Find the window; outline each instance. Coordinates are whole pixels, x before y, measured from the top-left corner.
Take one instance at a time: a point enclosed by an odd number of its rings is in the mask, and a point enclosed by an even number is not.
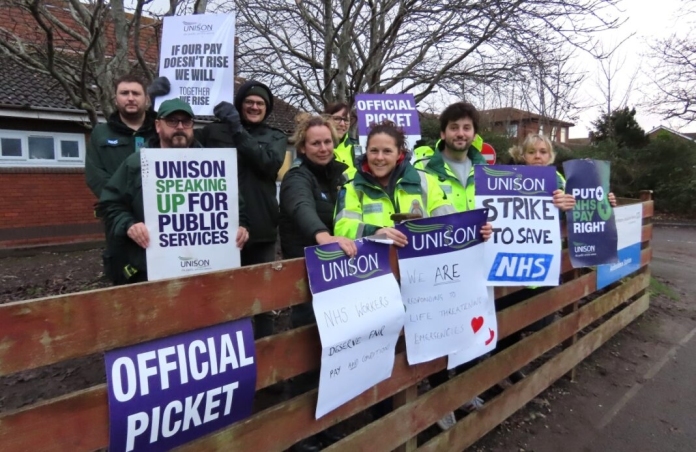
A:
[[[0,156],[5,157],[22,157],[22,148],[21,139],[17,138],[0,138]]]
[[[0,166],[28,167],[37,166],[80,167],[84,165],[85,149],[85,137],[81,134],[74,134],[47,132],[37,132],[6,130],[0,130]]]
[[[510,137],[518,137],[518,124],[509,124],[507,127],[507,135]]]
[[[79,142],[72,140],[61,140],[61,158],[79,158]]]
[[[561,143],[565,143],[567,140],[568,128],[566,127],[562,127],[560,131],[561,131],[560,141]]]
[[[37,136],[29,136],[28,141],[28,147],[29,159],[34,159],[55,160],[55,146],[53,137]]]

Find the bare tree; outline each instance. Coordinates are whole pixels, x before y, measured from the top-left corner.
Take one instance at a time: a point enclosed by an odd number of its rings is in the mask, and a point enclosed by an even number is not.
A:
[[[690,18],[688,31],[681,35],[675,34],[650,46],[649,56],[652,60],[650,75],[654,94],[649,97],[649,103],[655,111],[666,119],[676,118],[688,121],[696,121],[696,34],[692,31],[696,23],[696,0],[685,0],[684,5],[692,7],[684,14]]]
[[[451,0],[444,2],[437,0],[237,0],[240,74],[270,83],[295,105],[318,110],[327,102],[350,100],[354,94],[362,92],[412,92],[419,101],[435,91],[459,94],[464,81],[484,81],[504,78],[518,69],[516,62],[528,43],[544,38],[549,45],[567,45],[586,48],[593,46],[592,33],[619,25],[613,17],[617,0],[573,0],[562,2],[554,0]]]
[[[598,53],[594,56],[599,66],[599,70],[595,83],[601,95],[598,104],[602,106],[602,111],[609,116],[614,110],[624,108],[628,105],[635,83],[640,72],[641,64],[637,65],[627,82],[618,83],[618,79],[625,66],[627,59],[626,55],[620,53],[620,47],[631,39],[636,33],[632,33],[617,44],[611,45],[609,49],[605,49],[603,44],[599,44],[598,49]]]
[[[107,115],[112,113],[113,81],[121,75],[137,69],[149,79],[152,75],[152,69],[157,62],[160,26],[157,22],[142,16],[143,8],[150,0],[136,0],[133,11],[126,11],[123,0],[92,0],[85,2],[78,0],[4,0],[2,10],[7,17],[0,29],[0,54],[36,72],[47,75],[57,82],[74,106],[87,112],[92,125],[97,124],[99,111]]]

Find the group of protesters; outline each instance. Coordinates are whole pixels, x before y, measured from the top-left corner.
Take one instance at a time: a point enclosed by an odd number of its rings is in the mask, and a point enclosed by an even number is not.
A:
[[[96,126],[90,138],[85,169],[87,184],[99,200],[95,213],[104,221],[107,245],[104,254],[105,275],[116,285],[147,281],[145,250],[151,241],[144,220],[140,156],[139,148],[237,148],[240,224],[234,241],[240,250],[242,266],[274,261],[278,235],[283,258],[303,257],[305,247],[336,242],[346,254],[353,256],[358,252],[354,239],[381,234],[398,246],[405,246],[408,238],[393,226],[402,219],[429,217],[475,209],[474,166],[487,164],[480,151],[479,114],[474,106],[466,102],[456,102],[445,108],[439,118],[440,141],[409,150],[403,131],[390,122],[372,125],[363,151],[351,136],[351,107],[343,103],[328,105],[322,114],[298,114],[293,140],[297,157],[283,177],[278,198],[275,182],[286,158],[288,139],[283,132],[268,125],[266,121],[273,108],[274,98],[270,89],[261,82],[247,81],[237,91],[233,103],[221,102],[214,109],[216,121],[194,131],[194,117],[191,106],[177,98],[164,101],[156,112],[151,106],[154,98],[168,94],[170,87],[167,78],[157,78],[148,88],[138,77],[127,75],[115,82],[115,110],[106,123]],[[543,135],[531,134],[522,144],[511,149],[510,154],[517,165],[553,165],[555,154],[551,141]],[[563,212],[575,206],[574,196],[564,193],[565,179],[557,172],[557,188],[553,193],[553,204]],[[546,289],[529,288],[495,301],[499,309],[518,303]],[[304,305],[292,309],[292,322],[296,326],[314,322],[311,306]],[[262,317],[255,319],[256,337],[272,334],[271,318]],[[448,380],[447,370],[429,377],[429,384],[434,387]],[[437,423],[444,430],[457,422],[453,412]],[[480,408],[484,400],[475,397],[462,408],[466,411]],[[509,337],[496,351],[502,350],[520,339],[522,332]],[[482,239],[487,240],[493,232],[489,222],[481,229]],[[315,450],[319,446],[308,441],[302,450]],[[533,330],[543,327],[547,318],[527,328]],[[520,380],[525,376],[516,371],[511,380]],[[468,363],[455,370],[459,373],[469,367]],[[615,198],[610,194],[610,202],[615,205]]]

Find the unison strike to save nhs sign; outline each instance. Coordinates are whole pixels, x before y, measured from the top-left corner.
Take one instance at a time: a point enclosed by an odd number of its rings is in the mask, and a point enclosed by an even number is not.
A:
[[[105,357],[108,386],[110,426],[110,451],[116,452],[169,450],[251,415],[256,382],[256,369],[255,348],[250,318],[235,321],[108,352]]]

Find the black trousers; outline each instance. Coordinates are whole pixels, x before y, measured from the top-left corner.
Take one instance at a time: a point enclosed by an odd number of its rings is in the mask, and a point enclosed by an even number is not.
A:
[[[276,256],[276,246],[275,242],[261,242],[257,243],[246,244],[240,254],[241,262],[242,266],[247,266],[265,263],[274,261]],[[274,318],[272,314],[268,313],[263,313],[258,315],[254,316],[254,328],[255,338],[257,339],[274,334]]]

